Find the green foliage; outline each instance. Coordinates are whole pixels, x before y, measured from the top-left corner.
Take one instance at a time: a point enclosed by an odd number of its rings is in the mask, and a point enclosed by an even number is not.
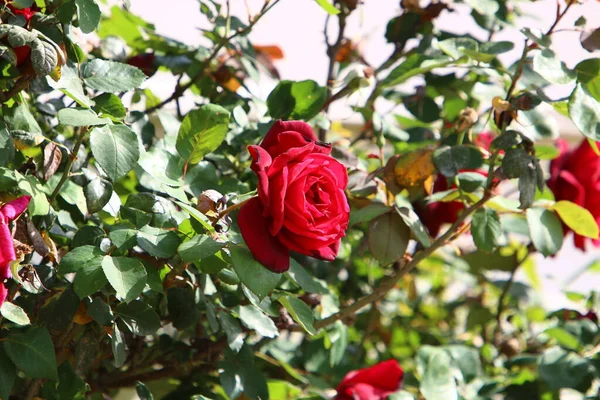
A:
[[[162,36],[153,25],[130,12],[127,0],[105,12],[99,0],[37,1],[31,21],[13,10],[30,8],[34,0],[17,0],[0,9],[1,122],[0,127],[0,206],[24,195],[32,196],[26,211],[12,222],[0,215],[3,261],[12,236],[16,259],[1,265],[7,297],[0,307],[0,398],[42,398],[51,400],[116,398],[133,386],[139,399],[327,399],[349,372],[394,359],[403,367],[403,386],[387,396],[393,400],[557,399],[564,388],[594,399],[600,381],[598,295],[563,290],[576,309],[546,310],[538,300],[546,271],[536,266],[537,257],[558,255],[572,231],[589,246],[599,236],[595,160],[591,156],[562,163],[565,155],[552,141],[559,135],[555,111],[572,120],[596,153],[600,135],[600,58],[567,61],[551,44],[557,29],[570,29],[563,15],[579,9],[577,1],[562,6],[550,30],[521,29],[525,42],[497,41],[503,31],[520,27],[520,9],[502,0],[463,0],[457,9],[486,31],[487,41],[445,30],[440,21],[450,10],[446,2],[406,2],[384,27],[391,54],[379,65],[353,40],[352,21],[362,13],[363,3],[353,0],[306,2],[340,31],[339,39],[326,30],[327,80],[278,80],[277,32],[272,47],[254,43],[252,31],[266,13],[289,0],[271,0],[247,19],[245,12],[213,0],[198,0],[203,46],[191,46]],[[312,151],[329,153],[345,166],[350,179],[343,198],[333,200],[324,180],[302,175],[306,153],[295,135],[266,145],[271,157],[253,165],[247,147],[259,144],[277,119],[308,121],[319,139]],[[322,210],[332,201],[349,201],[350,223],[339,246],[319,230],[338,216]],[[288,271],[276,274],[256,260],[257,246],[270,258],[280,245],[291,248]],[[237,220],[238,210],[260,193],[261,213],[242,237]],[[159,70],[177,81],[171,95],[163,98],[147,78]],[[91,51],[72,35],[74,26],[85,34],[96,32],[101,40]],[[562,100],[549,97],[548,84],[562,85],[573,92]],[[596,30],[581,36],[585,49],[598,49]],[[334,120],[337,104],[348,105],[348,119]],[[503,65],[515,47],[523,52],[513,65]],[[317,230],[311,233],[300,221],[310,213]],[[313,248],[313,241],[327,242],[324,255]],[[284,214],[284,229],[276,230],[278,211]],[[597,262],[580,269],[586,273],[598,272]],[[316,173],[328,170],[332,160],[319,164]],[[580,31],[589,28],[582,17],[575,24]],[[344,181],[337,170],[327,180]],[[556,182],[567,179],[571,192]],[[299,206],[319,210],[302,214]],[[265,174],[270,185],[264,197]]]

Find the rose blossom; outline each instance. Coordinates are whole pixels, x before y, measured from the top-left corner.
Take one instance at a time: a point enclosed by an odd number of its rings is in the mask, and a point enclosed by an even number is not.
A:
[[[403,377],[403,370],[397,361],[392,359],[377,364],[368,368],[352,371],[347,374],[336,389],[337,393],[336,400],[384,400],[391,394],[400,389]]]
[[[18,217],[27,207],[31,198],[30,196],[23,196],[0,207],[0,305],[3,303],[7,295],[7,290],[4,284],[4,280],[11,278],[10,263],[16,259],[16,256],[11,233],[9,226],[9,223]]]
[[[556,201],[567,200],[587,209],[593,216],[596,222],[600,224],[600,158],[593,149],[586,138],[576,149],[569,151],[567,143],[562,140],[556,141],[560,151],[559,157],[553,160],[550,167],[550,178],[548,182],[548,186],[554,194]],[[574,241],[576,247],[585,251],[586,245],[585,237],[575,234]],[[600,246],[600,240],[596,239],[592,241],[595,246]],[[566,226],[565,234],[571,231]]]
[[[349,207],[344,191],[348,181],[346,167],[330,156],[331,146],[319,143],[311,127],[302,121],[277,121],[271,128],[260,145],[248,146],[252,160],[251,168],[258,176],[258,196],[248,201],[240,210],[238,220],[241,233],[255,259],[274,272],[283,272],[289,269],[289,254],[293,251],[327,261],[335,260],[341,239],[345,234],[349,219]]]

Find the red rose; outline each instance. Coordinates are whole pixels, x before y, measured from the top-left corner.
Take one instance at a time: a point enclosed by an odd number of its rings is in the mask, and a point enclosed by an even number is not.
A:
[[[440,229],[443,224],[454,224],[465,207],[461,201],[450,201],[448,202],[435,202],[424,205],[417,205],[414,210],[428,230],[431,236],[435,237],[439,234]],[[432,193],[442,192],[453,188],[457,188],[455,184],[449,185],[446,177],[442,175],[438,175],[433,187]],[[487,173],[480,171],[462,170],[461,172],[475,172],[487,177]]]
[[[368,368],[349,372],[338,386],[336,400],[384,400],[392,393],[400,389],[403,376],[403,371],[397,360],[389,360],[380,363]]]
[[[31,198],[30,196],[23,196],[0,207],[0,305],[4,302],[7,292],[3,281],[11,277],[10,267],[10,263],[16,259],[16,256],[11,232],[9,227],[9,223],[18,217],[27,207]]]
[[[600,225],[600,157],[597,156],[586,138],[578,148],[569,152],[567,142],[560,140],[556,142],[560,150],[560,156],[551,162],[548,186],[554,194],[556,201],[567,200],[587,209]],[[585,237],[575,234],[574,239],[575,246],[585,251],[586,243]],[[595,246],[600,246],[600,240],[592,240]],[[565,235],[570,230],[565,226]]]
[[[140,54],[129,58],[126,62],[128,64],[136,67],[146,74],[149,78],[150,77],[155,74],[159,67],[155,63],[155,53],[146,53],[144,54]]]
[[[289,252],[293,251],[331,262],[336,257],[341,239],[345,234],[349,219],[349,207],[344,191],[348,180],[346,168],[330,156],[330,146],[318,143],[312,128],[306,123],[299,121],[277,121],[259,146],[248,146],[253,161],[251,167],[258,177],[258,197],[251,199],[240,210],[238,221],[242,235],[255,259],[274,272],[283,272],[289,269]]]

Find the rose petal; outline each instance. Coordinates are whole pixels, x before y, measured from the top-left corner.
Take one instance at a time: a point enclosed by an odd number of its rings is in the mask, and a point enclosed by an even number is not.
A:
[[[394,359],[385,361],[368,368],[352,371],[346,375],[336,389],[340,393],[349,393],[349,389],[355,388],[360,384],[367,384],[381,391],[387,391],[392,392],[398,390],[401,384],[403,376],[403,371],[398,362]]]
[[[0,280],[6,279],[11,277],[10,268],[10,262],[16,259],[16,256],[12,239],[12,236],[7,223],[0,223]]]
[[[258,180],[258,185],[257,190],[259,197],[264,205],[268,208],[269,202],[269,187],[268,170],[272,163],[271,156],[263,149],[261,147],[252,145],[248,147],[249,152],[253,160],[250,168],[256,173]]]
[[[267,218],[263,217],[263,206],[259,198],[253,198],[244,205],[241,209],[238,216],[238,224],[242,235],[251,252],[256,260],[269,269],[274,272],[283,272],[289,270],[289,250],[280,243],[278,239],[272,236],[269,231],[269,222]]]
[[[0,212],[5,216],[8,221],[12,221],[24,211],[27,207],[30,201],[31,197],[29,196],[23,196],[10,202],[4,205],[0,208]]]
[[[313,142],[318,140],[311,126],[303,121],[285,121],[279,120],[274,123],[261,143],[261,147],[266,149],[277,144],[279,135],[284,132],[298,132],[303,137],[306,142]]]
[[[8,295],[8,291],[5,285],[1,282],[0,283],[0,306],[2,306],[2,305],[6,299],[7,295]]]

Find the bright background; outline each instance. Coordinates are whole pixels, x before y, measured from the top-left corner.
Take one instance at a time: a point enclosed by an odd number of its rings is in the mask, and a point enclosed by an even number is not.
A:
[[[328,62],[323,34],[326,13],[312,0],[282,0],[255,26],[250,37],[254,44],[264,45],[275,44],[282,48],[285,58],[276,64],[283,79],[298,80],[312,79],[325,85]],[[572,238],[566,238],[562,251],[555,258],[538,257],[538,272],[542,279],[541,303],[548,309],[555,309],[571,305],[561,290],[566,286],[568,290],[586,293],[600,288],[600,274],[588,273],[577,277],[577,271],[600,257],[600,253],[590,247],[586,254],[573,247]],[[207,44],[198,27],[209,27],[206,19],[199,11],[198,0],[130,0],[132,12],[154,24],[159,33],[193,46]],[[364,4],[348,20],[347,37],[361,43],[361,48],[368,62],[376,66],[388,57],[393,48],[384,39],[385,27],[391,16],[399,13],[399,0],[364,0]],[[593,0],[583,0],[581,5],[572,8],[562,21],[553,37],[553,49],[569,67],[573,67],[582,59],[600,56],[598,52],[591,54],[579,46],[579,32],[561,31],[561,27],[572,27],[576,19],[583,15],[588,19],[588,28],[598,28],[593,24],[600,24],[600,2]],[[556,0],[543,0],[534,2],[524,2],[518,6],[529,15],[520,21],[519,26],[547,30],[554,20],[556,11]],[[437,27],[458,34],[468,33],[483,41],[488,35],[472,21],[461,4],[453,4],[454,13],[445,12],[440,16]],[[146,83],[161,98],[169,97],[175,84],[174,79],[167,74],[158,73]],[[357,98],[353,97],[348,101],[339,101],[331,107],[330,118],[351,124],[359,122],[352,114],[350,107]],[[247,22],[247,5],[253,15],[260,10],[264,0],[231,0],[232,14]],[[508,29],[494,36],[494,41],[509,40],[519,44],[525,37],[515,29]],[[277,83],[265,78],[259,87],[253,88],[253,94],[264,99]],[[546,94],[555,99],[567,96],[573,88],[568,85],[550,87]],[[580,133],[565,119],[559,119],[562,136],[581,138]],[[501,56],[504,62],[511,63],[520,57],[523,45],[517,45],[512,51]],[[336,21],[332,17],[330,38],[336,33]],[[527,280],[523,272],[517,275],[517,280]],[[358,93],[358,100],[364,100],[368,94]],[[187,98],[188,106],[192,104],[191,98]]]

